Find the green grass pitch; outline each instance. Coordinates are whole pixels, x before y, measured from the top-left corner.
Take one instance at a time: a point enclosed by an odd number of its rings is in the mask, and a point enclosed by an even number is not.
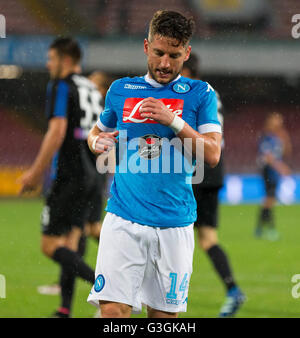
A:
[[[294,285],[291,280],[293,275],[300,273],[300,260],[299,256],[300,234],[299,222],[300,216],[300,205],[286,206],[276,206],[275,212],[277,227],[281,235],[280,241],[272,242],[252,237],[258,209],[258,205],[244,205],[232,206],[222,205],[220,211],[220,224],[219,233],[220,243],[230,258],[235,277],[248,299],[236,317],[261,317],[265,318],[284,317],[300,317],[300,299],[292,298],[292,289]],[[37,293],[37,286],[45,284],[50,284],[58,280],[59,269],[57,265],[44,256],[40,251],[40,225],[39,218],[43,203],[40,199],[30,200],[17,199],[19,200],[0,200],[0,275],[5,276],[6,286],[6,298],[0,298],[0,318],[49,317],[59,304],[59,297],[41,295]],[[225,295],[223,286],[206,256],[200,249],[196,240],[194,259],[194,270],[190,284],[188,308],[188,312],[180,315],[180,317],[198,318],[217,317]],[[77,280],[72,317],[93,317],[97,309],[85,302],[90,290],[90,285],[80,280]],[[96,260],[97,244],[94,240],[89,239],[86,260],[94,269]],[[145,311],[140,316],[145,318]]]

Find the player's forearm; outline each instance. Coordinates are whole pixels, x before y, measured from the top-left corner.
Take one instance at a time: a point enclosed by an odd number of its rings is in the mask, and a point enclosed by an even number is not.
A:
[[[118,141],[117,138],[116,138],[119,132],[116,130],[112,132],[104,132],[100,129],[99,129],[97,125],[93,125],[95,126],[90,130],[87,141],[88,143],[89,148],[93,154],[98,155],[100,154],[109,152],[115,145]]]
[[[181,140],[184,143],[186,139],[191,139],[192,151],[193,155],[198,156],[203,156],[202,151],[203,148],[204,154],[204,161],[213,168],[218,164],[220,158],[221,150],[221,143],[222,135],[218,133],[213,133],[201,134],[196,131],[190,126],[186,122],[183,128],[177,135]],[[201,149],[197,149],[200,145]]]
[[[221,141],[222,137],[220,133],[207,133],[203,135],[197,132],[182,119],[176,115],[174,118],[174,113],[159,100],[150,97],[143,100],[143,102],[139,110],[141,117],[146,118],[150,118],[163,125],[170,127],[173,131],[183,142],[185,149],[193,154],[198,161],[198,158],[203,159],[203,151],[199,151],[198,147],[204,149],[204,161],[212,167],[215,167],[219,162],[221,151]],[[191,150],[190,147],[184,139],[191,139],[192,141]],[[201,145],[202,142],[203,148]]]
[[[97,154],[94,147],[95,141],[99,135],[100,135],[102,131],[99,129],[97,125],[94,125],[92,129],[90,131],[88,135],[88,136],[87,140],[89,148],[92,153]]]

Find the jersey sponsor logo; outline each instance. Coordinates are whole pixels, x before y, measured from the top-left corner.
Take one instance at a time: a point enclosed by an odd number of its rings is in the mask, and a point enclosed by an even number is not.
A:
[[[173,299],[168,299],[167,297],[166,302],[167,304],[172,305],[179,305],[180,301],[179,303],[179,300]]]
[[[161,153],[161,150],[162,138],[156,135],[152,134],[149,134],[145,135],[139,139],[139,145],[138,152],[140,157],[147,159],[154,159],[159,157]]]
[[[143,102],[144,98],[127,98],[125,101],[123,111],[123,122],[128,123],[151,123],[155,124],[159,123],[157,122],[152,119],[147,117],[148,118],[141,117],[139,110]],[[184,100],[178,99],[158,99],[160,100],[176,115],[180,117],[182,117],[183,108]]]
[[[105,284],[105,279],[103,275],[101,274],[99,274],[96,279],[95,282],[94,286],[94,290],[98,293],[104,288]]]
[[[147,89],[147,87],[142,85],[135,85],[129,84],[125,84],[124,87],[126,89],[136,90],[141,89]]]
[[[189,92],[191,88],[189,84],[185,83],[177,83],[173,85],[173,90],[177,93],[183,94]]]

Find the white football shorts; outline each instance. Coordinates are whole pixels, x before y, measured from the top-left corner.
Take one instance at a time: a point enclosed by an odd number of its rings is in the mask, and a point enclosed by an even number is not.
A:
[[[99,301],[108,301],[122,303],[132,306],[133,312],[141,312],[142,305],[147,305],[154,309],[166,312],[186,312],[187,307],[189,283],[192,272],[194,245],[194,237],[193,224],[185,227],[161,228],[143,225],[126,220],[112,213],[107,213],[104,220],[101,231],[95,275],[95,282],[87,301],[95,306],[99,306]]]

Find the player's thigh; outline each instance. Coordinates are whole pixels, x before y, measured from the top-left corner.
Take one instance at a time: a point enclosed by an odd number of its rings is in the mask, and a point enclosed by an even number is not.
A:
[[[66,237],[62,235],[60,236],[51,235],[47,235],[43,234],[41,238],[41,249],[44,254],[49,257],[52,257],[57,248],[62,247],[66,245]]]
[[[101,311],[101,318],[127,318],[131,317],[132,307],[126,304],[104,301],[100,301],[99,304]]]
[[[201,202],[199,201],[197,212],[197,220],[196,225],[198,237],[199,244],[202,249],[206,251],[218,243],[218,239],[217,230],[218,226],[219,198],[219,187],[207,187],[203,189]]]
[[[147,314],[148,318],[178,318],[178,313],[167,312],[161,311],[154,309],[149,306],[147,308]]]
[[[65,236],[66,238],[65,244],[70,250],[77,251],[80,238],[82,234],[82,230],[78,227],[73,227],[69,233]]]
[[[89,236],[91,236],[95,238],[99,238],[101,230],[102,225],[101,222],[91,222],[93,223],[88,223],[85,225],[85,229],[89,230],[88,231]]]
[[[198,237],[199,243],[202,249],[206,251],[207,250],[213,246],[218,244],[218,236],[216,228],[214,227],[208,226],[210,225],[205,226],[201,225],[203,226],[198,227],[197,232],[198,230]]]
[[[99,244],[95,275],[95,284],[89,296],[88,302],[98,306],[99,301],[106,301],[125,304],[132,306],[137,311],[141,309],[140,290],[142,284],[147,258],[147,232],[150,228],[126,220],[114,214],[107,213],[103,222]]]
[[[167,228],[156,228],[157,240],[153,241],[149,249],[150,258],[148,258],[142,289],[142,302],[157,312],[170,313],[185,312],[187,307],[188,293],[189,285],[193,267],[194,235],[193,225],[185,227]]]

